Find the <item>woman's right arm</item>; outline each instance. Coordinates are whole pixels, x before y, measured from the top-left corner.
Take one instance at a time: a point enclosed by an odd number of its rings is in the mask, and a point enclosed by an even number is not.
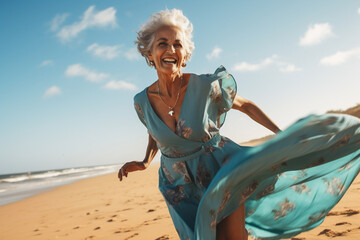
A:
[[[146,152],[146,155],[143,161],[134,161],[125,163],[121,168],[118,173],[118,177],[121,182],[123,178],[123,177],[127,177],[128,173],[131,172],[145,169],[148,167],[158,151],[158,149],[157,145],[155,141],[151,136],[150,133],[148,139],[148,144]]]

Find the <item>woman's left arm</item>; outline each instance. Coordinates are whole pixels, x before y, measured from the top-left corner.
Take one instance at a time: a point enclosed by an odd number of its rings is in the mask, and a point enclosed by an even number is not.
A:
[[[275,133],[281,131],[277,125],[253,102],[238,95],[236,95],[233,104],[232,109],[235,109],[240,111],[246,114],[252,119],[270,130]]]

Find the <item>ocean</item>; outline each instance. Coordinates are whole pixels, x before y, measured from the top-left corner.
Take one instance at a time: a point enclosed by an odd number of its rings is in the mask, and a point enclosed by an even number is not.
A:
[[[117,172],[122,165],[114,165],[98,166],[71,168],[42,171],[0,175],[0,206],[13,202],[44,192],[48,191],[55,187],[62,185],[67,184],[83,179]]]

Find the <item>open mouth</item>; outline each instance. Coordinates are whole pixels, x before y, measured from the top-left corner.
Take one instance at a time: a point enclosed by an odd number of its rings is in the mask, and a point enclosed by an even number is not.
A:
[[[166,58],[162,59],[163,62],[167,64],[176,64],[177,61],[175,59],[171,58]]]

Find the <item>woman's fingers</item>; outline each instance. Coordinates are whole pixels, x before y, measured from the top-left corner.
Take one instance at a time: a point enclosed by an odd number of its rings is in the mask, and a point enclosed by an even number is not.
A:
[[[125,169],[124,171],[124,166],[119,170],[118,177],[120,180],[121,182],[123,177],[123,176],[127,177],[127,173]]]

